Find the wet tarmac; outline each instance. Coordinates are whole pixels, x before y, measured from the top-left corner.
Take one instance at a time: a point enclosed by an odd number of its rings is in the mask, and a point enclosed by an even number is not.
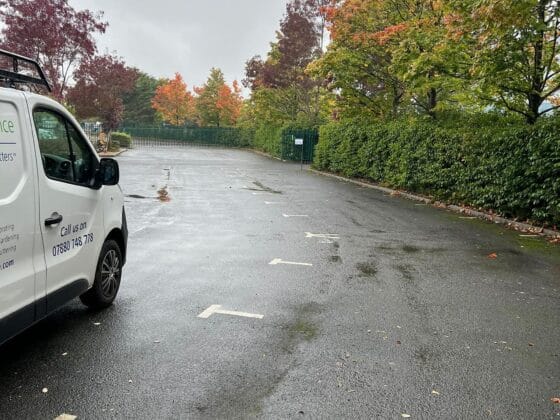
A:
[[[98,313],[87,310],[76,300],[0,348],[0,419],[52,419],[64,413],[85,419],[234,418],[404,418],[558,418],[560,407],[550,399],[560,396],[560,250],[536,238],[528,238],[494,225],[303,171],[297,165],[268,159],[245,150],[178,148],[132,150],[119,157],[130,232],[128,261],[119,295],[113,307]]]

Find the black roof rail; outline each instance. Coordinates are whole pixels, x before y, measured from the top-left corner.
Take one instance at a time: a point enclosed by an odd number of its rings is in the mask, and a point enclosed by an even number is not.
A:
[[[0,49],[0,59],[6,57],[12,59],[12,70],[0,69],[0,80],[8,83],[11,87],[15,87],[15,83],[39,85],[46,87],[49,92],[52,92],[51,86],[47,80],[43,71],[39,64],[34,60],[11,52]],[[35,70],[39,77],[36,77],[20,73],[20,62],[28,64]]]

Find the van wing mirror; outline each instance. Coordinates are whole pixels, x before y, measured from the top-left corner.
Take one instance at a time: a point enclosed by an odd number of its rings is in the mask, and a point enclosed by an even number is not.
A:
[[[97,189],[104,185],[114,185],[118,184],[120,177],[119,166],[117,161],[111,158],[101,158],[98,168],[96,172],[95,177],[92,188]]]

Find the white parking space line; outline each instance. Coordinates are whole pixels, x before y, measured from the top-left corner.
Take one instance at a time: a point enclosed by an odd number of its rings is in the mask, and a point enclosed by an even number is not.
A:
[[[215,314],[219,314],[235,316],[251,318],[260,319],[264,318],[264,315],[250,313],[234,311],[221,309],[223,307],[220,305],[211,305],[211,306],[198,315],[197,317],[201,318],[206,319]]]
[[[309,232],[305,232],[306,236],[306,238],[312,238],[331,239],[338,239],[340,238],[338,234],[333,234],[329,233],[325,234],[317,234]]]
[[[297,262],[285,261],[279,258],[275,258],[268,264],[270,265],[274,265],[283,264],[290,265],[309,266],[313,266],[313,264],[307,263]]]
[[[283,217],[287,218],[298,217],[310,217],[307,215],[293,215],[283,214]]]

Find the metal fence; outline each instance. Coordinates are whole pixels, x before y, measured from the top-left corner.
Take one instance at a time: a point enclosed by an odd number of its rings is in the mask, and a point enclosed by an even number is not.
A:
[[[250,129],[231,127],[194,128],[178,127],[169,127],[123,126],[118,131],[130,134],[133,139],[131,147],[151,148],[190,146],[206,147],[210,146],[219,147],[231,147],[235,148],[252,146],[254,135],[254,131]],[[318,142],[318,129],[302,129],[286,128],[281,131],[281,137],[274,140],[280,142],[280,159],[308,163],[313,161],[315,148]],[[108,141],[107,135],[101,132],[97,127],[83,126],[84,131],[94,146],[98,150],[102,147],[106,147]],[[296,139],[303,139],[303,145],[296,144]]]
[[[301,160],[305,163],[310,163],[313,161],[315,148],[318,142],[319,137],[317,129],[286,129],[282,131],[281,148],[281,158],[284,160],[299,161]],[[296,145],[296,139],[300,139],[303,140],[303,145]]]
[[[209,128],[158,127],[125,127],[118,130],[130,134],[133,138],[133,145],[143,147],[186,146],[184,145],[195,146],[243,147],[250,146],[252,137],[252,131],[247,129],[228,127],[219,128],[215,127]]]
[[[101,138],[106,135],[102,133],[99,129],[90,126],[84,125],[82,125],[82,128],[87,137],[92,144],[96,150],[98,150]]]

